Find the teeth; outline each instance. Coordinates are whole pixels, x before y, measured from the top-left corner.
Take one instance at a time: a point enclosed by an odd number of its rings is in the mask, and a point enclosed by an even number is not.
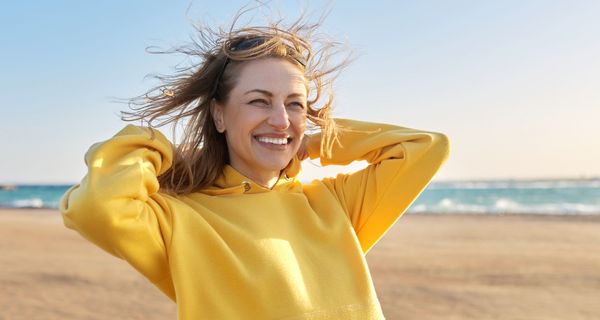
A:
[[[266,143],[276,144],[279,145],[283,145],[288,143],[288,140],[285,138],[277,138],[261,137],[257,137],[258,141]]]

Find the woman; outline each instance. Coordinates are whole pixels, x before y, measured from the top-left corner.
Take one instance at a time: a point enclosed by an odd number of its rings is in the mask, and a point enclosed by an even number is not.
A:
[[[197,52],[203,58],[197,69],[186,70],[170,79],[160,95],[148,98],[141,107],[129,113],[130,119],[155,119],[169,117],[166,122],[183,119],[187,122],[184,141],[175,147],[156,129],[128,125],[109,140],[93,145],[86,155],[87,175],[64,195],[60,206],[66,225],[113,255],[126,260],[176,303],[179,319],[384,319],[364,256],[421,192],[447,157],[449,140],[442,134],[389,125],[330,118],[331,98],[318,107],[328,77],[341,66],[326,68],[327,56],[312,50],[309,40],[300,34],[310,28],[296,24],[287,30],[275,25],[264,28],[247,28],[220,34],[215,42]],[[298,177],[300,161],[306,157],[319,158],[322,164],[347,164],[355,160],[367,160],[370,166],[358,172],[302,184]],[[317,127],[319,132],[305,136],[307,124]]]

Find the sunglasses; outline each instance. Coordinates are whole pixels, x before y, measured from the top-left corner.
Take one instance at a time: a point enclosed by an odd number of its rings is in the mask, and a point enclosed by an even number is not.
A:
[[[250,50],[264,44],[270,40],[266,37],[260,36],[256,36],[250,37],[243,38],[236,40],[229,44],[228,50],[231,52]],[[226,68],[231,60],[229,56],[227,56],[220,70],[212,91],[209,97],[215,97],[222,79],[224,73]],[[292,58],[304,67],[306,67],[306,63],[299,58],[292,55]]]

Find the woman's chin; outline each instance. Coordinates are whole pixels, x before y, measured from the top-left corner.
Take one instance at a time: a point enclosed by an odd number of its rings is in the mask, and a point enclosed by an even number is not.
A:
[[[268,161],[262,161],[261,166],[265,171],[280,172],[287,167],[292,159],[292,157],[285,157],[287,158],[275,159],[271,159]]]

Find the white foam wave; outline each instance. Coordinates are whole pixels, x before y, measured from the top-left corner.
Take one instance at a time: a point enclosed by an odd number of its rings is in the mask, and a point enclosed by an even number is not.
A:
[[[15,200],[12,202],[11,207],[18,208],[44,208],[44,203],[42,199],[38,198],[30,198],[32,199],[27,199]]]
[[[522,204],[508,198],[499,198],[494,203],[487,205],[468,203],[462,203],[453,199],[445,198],[435,204],[416,204],[407,211],[414,213],[450,213],[495,214],[555,214],[559,215],[566,214],[588,214],[593,215],[600,214],[600,205],[596,205],[576,203],[555,203],[533,204]]]

